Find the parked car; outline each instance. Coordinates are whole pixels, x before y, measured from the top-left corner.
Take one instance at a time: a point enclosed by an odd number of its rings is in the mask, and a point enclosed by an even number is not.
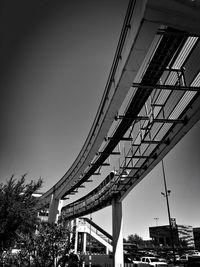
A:
[[[189,267],[200,267],[200,255],[198,254],[196,255],[189,255],[188,258],[188,262],[186,266]]]
[[[21,249],[17,248],[14,248],[11,250],[11,254],[17,254],[21,252]]]
[[[134,266],[138,266],[139,264],[140,262],[141,264],[141,260],[139,256],[133,256],[132,259],[132,264],[133,262]]]
[[[159,258],[161,257],[158,258],[159,262],[163,262],[167,263],[167,259],[163,258]]]
[[[133,263],[131,255],[127,254],[124,254],[124,263]]]
[[[181,256],[180,257],[177,261],[177,263],[184,264],[186,264],[188,261],[188,254],[185,254]]]
[[[148,266],[161,267],[168,267],[168,264],[166,262],[160,261],[159,260],[157,257],[142,257],[141,260],[141,262],[147,264]]]
[[[175,256],[175,260],[174,257],[174,256],[170,254],[170,255],[167,256],[167,260],[168,264],[170,264],[174,262],[174,259],[177,264],[180,258],[180,255],[176,254]]]

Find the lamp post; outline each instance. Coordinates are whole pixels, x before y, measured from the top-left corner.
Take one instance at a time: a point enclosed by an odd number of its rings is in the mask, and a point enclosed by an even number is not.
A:
[[[171,222],[171,218],[169,204],[168,196],[169,196],[171,192],[172,191],[167,189],[166,180],[164,167],[164,163],[162,159],[161,164],[162,162],[162,170],[163,174],[164,184],[165,193],[161,192],[162,195],[166,198],[167,208],[168,213],[169,225],[170,228],[171,242],[173,254],[173,257],[174,265],[176,260],[175,255],[175,249],[174,244],[173,231]]]

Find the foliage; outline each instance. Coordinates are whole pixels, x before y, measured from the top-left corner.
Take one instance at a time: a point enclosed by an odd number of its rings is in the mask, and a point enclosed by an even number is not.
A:
[[[14,265],[15,266],[25,267],[26,266],[30,266],[29,261],[29,255],[26,249],[25,249],[18,253],[14,253],[14,254],[9,250],[3,253],[3,266],[5,267],[9,267]]]
[[[42,179],[38,179],[36,182],[32,180],[30,183],[25,183],[26,173],[18,180],[14,179],[13,175],[5,184],[1,183],[0,186],[0,234],[2,249],[5,249],[11,246],[19,237],[21,233],[28,234],[34,230],[37,221],[37,217],[38,199],[32,196],[37,190],[41,188],[42,184]]]
[[[38,226],[36,231],[31,235],[21,235],[21,243],[22,247],[20,252],[13,254],[10,249],[3,253],[3,260],[4,266],[11,266],[12,262],[17,266],[28,266],[41,267],[45,267],[54,266],[53,263],[55,263],[58,258],[66,253],[66,251],[69,251],[70,246],[67,246],[69,239],[70,230],[61,225],[52,224],[46,223],[40,223]]]
[[[67,229],[66,229],[61,225],[51,224],[47,223],[43,224],[41,224],[37,230],[37,233],[34,237],[32,244],[33,244],[34,256],[34,261],[37,267],[41,266],[42,267],[47,266],[51,263],[60,255],[61,255],[64,250],[66,250],[66,245],[69,232]]]
[[[142,245],[144,242],[142,238],[143,237],[138,236],[140,235],[134,234],[135,235],[132,234],[128,236],[127,241],[127,242],[136,244],[137,245]]]

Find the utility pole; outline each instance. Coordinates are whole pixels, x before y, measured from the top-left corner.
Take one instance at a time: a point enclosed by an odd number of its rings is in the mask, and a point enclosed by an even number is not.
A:
[[[171,191],[172,190],[168,190],[167,187],[165,174],[164,165],[163,158],[161,162],[162,164],[162,169],[163,173],[164,185],[165,193],[161,192],[162,195],[166,198],[167,208],[168,213],[169,225],[170,228],[171,242],[173,254],[173,259],[175,265],[176,260],[175,255],[175,249],[174,244],[173,231],[171,222],[171,218],[169,204],[168,196],[170,195]]]

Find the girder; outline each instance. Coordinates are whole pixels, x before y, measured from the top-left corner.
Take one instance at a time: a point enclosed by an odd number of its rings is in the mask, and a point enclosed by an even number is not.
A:
[[[130,1],[127,9],[127,13],[124,22],[116,52],[114,59],[103,96],[92,127],[86,140],[84,145],[77,158],[71,167],[63,177],[55,184],[57,197],[59,198],[64,196],[67,191],[73,190],[72,186],[72,182],[77,179],[84,174],[84,178],[80,181],[77,182],[77,186],[89,179],[92,174],[97,171],[97,166],[93,166],[85,175],[85,170],[92,160],[94,156],[100,147],[112,123],[112,119],[116,114],[116,107],[120,106],[129,89],[129,86],[121,90],[121,85],[116,83],[117,80],[120,75],[121,71],[124,67],[125,63],[121,60],[122,56],[125,42],[127,42],[127,37],[130,43],[128,46],[128,50],[131,50],[132,44],[135,40],[137,32],[130,34],[133,30],[132,26],[130,27],[133,14],[137,13],[136,20],[134,24],[136,24],[135,28],[140,27],[140,22],[143,16],[143,11],[141,11],[146,2],[139,1],[136,6],[135,1]],[[53,192],[52,188],[42,196],[42,200],[49,198]],[[146,38],[146,49],[148,49],[149,43],[151,43],[151,38],[154,38],[154,34],[153,32],[147,40]],[[152,27],[148,28],[147,31],[155,31],[157,27],[156,25],[152,25]],[[140,57],[142,61],[147,52],[144,50]],[[128,58],[128,54],[124,54],[123,59]],[[132,73],[133,77],[136,73]],[[126,80],[127,81],[130,77],[127,77]],[[131,77],[130,84],[132,81]]]
[[[62,215],[67,218],[73,218],[93,212],[110,205],[113,197],[117,197],[121,200],[147,175],[197,121],[200,117],[199,82],[197,71],[190,72],[189,64],[193,50],[200,51],[198,47],[198,38],[196,38],[200,32],[196,27],[192,33],[183,30],[177,16],[177,28],[170,24],[165,15],[158,23],[156,15],[156,4],[160,6],[158,17],[161,18],[160,13],[165,14],[166,3],[162,1],[130,1],[129,7],[117,50],[103,98],[93,125],[85,144],[74,164],[61,180],[53,187],[57,197],[66,199],[66,196],[77,192],[83,183],[91,181],[90,176],[99,174],[100,167],[109,165],[106,161],[110,156],[119,156],[121,160],[120,165],[113,175],[109,174],[100,185],[85,196],[63,208]],[[120,142],[126,143],[124,153],[115,149]],[[49,190],[42,198],[47,199],[53,190]],[[121,110],[121,105],[126,99],[126,105]],[[192,37],[192,45],[188,45]],[[129,98],[125,99],[129,93]],[[193,27],[189,24],[188,28]]]
[[[164,36],[161,41],[147,69],[141,82],[141,84],[148,85],[156,85],[160,78],[164,70],[165,70],[177,49],[177,48],[183,44],[185,37],[179,36],[178,37]],[[108,138],[108,142],[104,150],[104,154],[103,154],[97,159],[92,167],[102,166],[103,162],[107,159],[107,155],[111,153],[116,147],[120,140],[126,139],[125,134],[133,122],[134,121],[130,119],[129,121],[122,119],[119,125],[114,134],[111,138]],[[136,92],[126,112],[126,116],[131,118],[132,117],[136,117],[140,111],[145,102],[150,95],[153,89],[146,89],[141,89],[136,91]],[[94,168],[91,168],[84,177],[79,183],[84,182],[92,175],[95,170]],[[165,47],[165,53],[161,53],[163,47]],[[76,186],[74,186],[69,190],[73,190]],[[134,104],[137,103],[137,105]]]
[[[179,84],[177,85],[167,85],[163,84],[149,85],[144,85],[140,83],[133,83],[132,85],[133,89],[134,87],[144,89],[157,89],[168,90],[172,91],[170,90],[186,91],[196,91],[194,92],[198,91],[199,88],[195,86],[184,86]]]
[[[193,86],[189,86],[183,90],[178,90],[179,97],[177,97],[174,104],[171,101],[174,91],[172,86],[167,98],[161,105],[157,103],[163,92],[166,92],[164,85],[162,89],[158,85],[152,86],[151,97],[156,91],[160,91],[152,104],[150,105],[152,109],[159,107],[159,111],[155,112],[154,109],[151,113],[152,119],[148,116],[141,116],[141,111],[147,105],[148,97],[139,112],[131,117],[130,113],[118,116],[117,119],[128,122],[132,121],[135,124],[140,124],[140,129],[137,133],[140,138],[140,142],[136,144],[137,137],[132,138],[131,148],[124,157],[124,162],[112,179],[106,178],[102,187],[98,187],[89,194],[85,196],[87,204],[84,208],[84,215],[95,210],[110,205],[110,199],[117,195],[119,199],[123,199],[150,171],[178,141],[193,125],[200,117],[200,87],[195,86],[195,90],[190,90],[190,87],[194,88]],[[79,215],[80,206],[81,201],[85,201],[84,198],[66,206],[63,210],[63,215],[67,218],[72,218]],[[183,102],[184,97],[187,92],[193,92],[193,98],[185,98],[187,105]],[[172,115],[178,106],[179,113],[176,118]],[[73,212],[75,209],[75,213],[69,211],[72,204],[73,206]],[[181,112],[181,105],[184,105],[184,109]],[[93,204],[92,208],[89,204],[91,200]],[[143,144],[147,146],[145,149],[142,149]],[[146,127],[143,127],[147,121]],[[161,76],[164,76],[163,72]],[[146,90],[146,87],[142,89]]]

